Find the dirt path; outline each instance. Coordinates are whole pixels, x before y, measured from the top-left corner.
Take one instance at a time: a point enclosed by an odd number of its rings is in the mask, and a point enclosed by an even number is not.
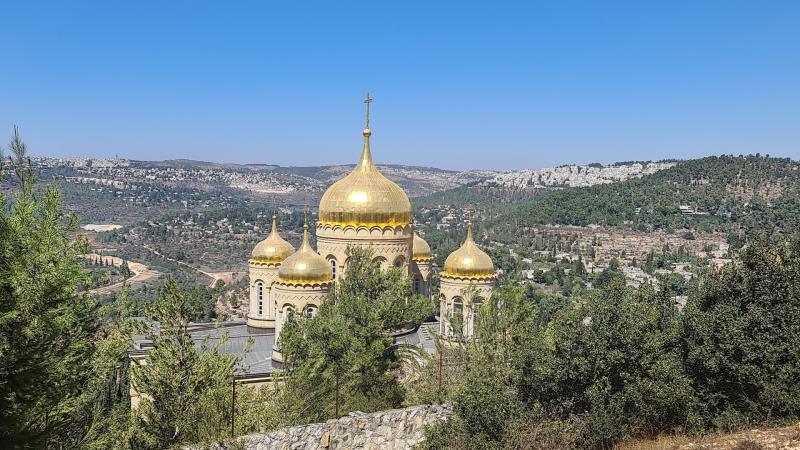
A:
[[[234,276],[237,272],[207,272],[193,266],[185,262],[176,260],[168,257],[153,249],[146,245],[141,246],[146,250],[157,256],[196,271],[212,279],[211,282],[207,286],[213,288],[218,280],[221,280],[228,284],[233,280]]]
[[[121,289],[126,282],[130,285],[141,283],[150,279],[160,276],[160,272],[156,271],[141,263],[128,261],[128,266],[134,275],[126,280],[87,291],[91,295],[102,295],[114,292]],[[113,266],[118,267],[122,265],[124,260],[118,257],[92,253],[83,256],[88,259],[94,259],[99,257],[106,261],[110,262]]]
[[[233,271],[213,272],[206,272],[187,263],[167,257],[156,250],[146,245],[141,246],[154,255],[191,269],[196,271],[210,278],[208,287],[213,288],[219,279],[229,285],[234,280],[237,272]],[[144,264],[131,261],[128,261],[128,265],[134,275],[125,281],[130,285],[143,282],[161,275],[161,273],[148,267]],[[87,291],[88,294],[95,295],[102,295],[114,292],[121,289],[125,282],[124,280],[110,285],[101,287]],[[92,253],[84,255],[85,258],[90,259],[102,258],[105,261],[117,267],[122,266],[124,259],[114,256]]]
[[[211,277],[212,279],[208,286],[212,288],[214,287],[218,280],[220,280],[227,284],[229,284],[233,281],[235,276],[239,272],[206,272],[199,269],[195,269],[199,272],[207,276]]]

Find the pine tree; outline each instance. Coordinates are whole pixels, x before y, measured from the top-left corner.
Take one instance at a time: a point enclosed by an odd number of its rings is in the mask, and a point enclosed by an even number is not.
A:
[[[85,241],[71,239],[70,233],[77,229],[77,221],[62,212],[60,193],[56,185],[51,185],[41,190],[36,187],[35,173],[27,155],[27,150],[15,127],[10,147],[13,157],[8,167],[12,171],[10,181],[19,187],[10,199],[0,193],[0,381],[0,441],[6,447],[44,447],[49,442],[63,442],[72,436],[75,415],[82,387],[86,381],[93,347],[90,337],[94,332],[93,314],[96,304],[90,299],[77,293],[79,286],[86,284],[83,261],[79,255],[85,253]]]
[[[188,327],[192,306],[188,293],[180,289],[171,277],[162,289],[160,298],[149,312],[150,318],[159,324],[157,330],[150,330],[154,346],[147,354],[147,364],[132,367],[131,382],[134,389],[143,394],[143,400],[134,414],[134,427],[130,444],[135,448],[166,448],[180,443],[196,441],[208,433],[212,435],[222,433],[224,429],[208,430],[199,423],[227,423],[226,413],[230,399],[226,396],[232,381],[235,357],[220,352],[219,346],[210,346],[207,341],[198,347],[188,334]]]
[[[372,259],[371,251],[357,247],[348,249],[348,271],[337,282],[336,289],[321,306],[317,315],[312,318],[292,318],[281,333],[281,346],[287,358],[287,368],[290,372],[284,403],[286,422],[306,422],[320,421],[354,410],[368,411],[398,407],[402,403],[403,392],[393,373],[398,368],[401,354],[388,333],[400,329],[418,326],[431,312],[432,306],[428,300],[413,294],[410,280],[397,267],[382,272]]]

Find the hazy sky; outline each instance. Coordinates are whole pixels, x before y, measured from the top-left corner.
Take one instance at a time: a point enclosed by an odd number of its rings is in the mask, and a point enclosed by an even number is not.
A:
[[[30,1],[5,2],[0,9],[0,142],[6,143],[13,124],[18,124],[33,154],[154,159],[186,158],[217,161],[312,165],[355,162],[360,151],[364,93],[368,90],[373,94],[373,152],[378,163],[397,163],[454,168],[535,168],[560,164],[689,157],[725,153],[766,153],[800,159],[800,1],[612,1],[480,2],[404,1],[380,2],[110,1],[77,1]]]

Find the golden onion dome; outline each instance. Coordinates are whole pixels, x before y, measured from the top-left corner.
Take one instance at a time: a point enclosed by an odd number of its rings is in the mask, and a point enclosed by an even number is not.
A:
[[[278,281],[289,284],[302,284],[323,283],[333,281],[333,277],[331,268],[326,260],[314,250],[310,244],[309,239],[308,225],[304,224],[304,230],[303,241],[299,249],[283,261],[278,272]]]
[[[375,166],[372,159],[369,140],[371,132],[367,127],[363,132],[364,138],[364,146],[359,162],[353,171],[330,186],[321,198],[319,210],[319,222],[325,224],[348,226],[386,226],[409,225],[412,220],[412,210],[410,200],[401,187],[384,176]]]
[[[412,260],[424,260],[432,258],[432,253],[429,244],[422,238],[415,232],[413,236],[412,249]]]
[[[472,222],[468,220],[467,229],[467,237],[461,247],[450,254],[447,258],[444,265],[444,270],[440,276],[447,277],[477,279],[484,279],[496,277],[493,263],[488,254],[481,250],[473,240],[472,231]]]
[[[269,236],[257,244],[252,251],[250,263],[276,264],[281,262],[295,251],[294,247],[280,236],[277,229],[277,216],[273,213],[272,220],[272,230]]]

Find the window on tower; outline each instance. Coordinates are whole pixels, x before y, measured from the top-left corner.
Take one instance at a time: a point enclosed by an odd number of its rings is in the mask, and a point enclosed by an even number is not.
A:
[[[263,282],[259,281],[256,286],[257,292],[257,312],[258,316],[263,315],[263,305],[264,287]]]
[[[305,317],[310,318],[314,317],[316,315],[317,311],[317,307],[314,305],[308,305],[305,309],[304,313]]]

